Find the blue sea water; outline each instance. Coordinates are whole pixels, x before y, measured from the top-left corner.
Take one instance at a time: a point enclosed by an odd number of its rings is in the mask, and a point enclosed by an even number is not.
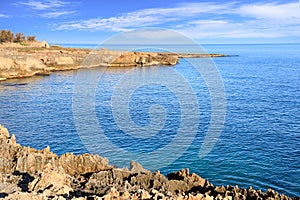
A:
[[[58,72],[46,77],[36,77],[17,80],[11,80],[0,83],[0,123],[6,126],[11,133],[16,133],[18,143],[40,149],[49,145],[55,153],[62,154],[66,152],[84,153],[92,151],[85,144],[82,134],[78,134],[78,125],[74,117],[74,94],[77,90],[78,76],[84,77],[86,90],[93,90],[94,108],[97,123],[111,143],[120,149],[139,154],[156,151],[162,149],[175,140],[178,132],[183,114],[183,107],[187,106],[190,113],[199,113],[199,116],[189,116],[190,120],[185,124],[184,131],[195,125],[195,119],[199,119],[196,123],[197,129],[192,141],[185,151],[179,152],[180,156],[173,162],[161,168],[161,172],[166,174],[172,171],[187,168],[207,179],[215,185],[238,185],[244,187],[252,186],[256,189],[264,190],[271,188],[291,196],[300,196],[300,56],[300,44],[267,44],[265,45],[203,45],[208,53],[221,53],[240,56],[236,57],[213,58],[213,61],[219,72],[224,84],[226,99],[226,114],[224,126],[221,134],[211,152],[205,158],[199,158],[199,152],[211,121],[212,103],[210,97],[210,92],[204,80],[192,66],[189,59],[182,59],[179,64],[173,67],[158,66],[154,67],[133,68],[99,68],[76,71]],[[134,138],[126,124],[120,125],[117,120],[128,120],[122,113],[118,116],[118,111],[122,109],[123,104],[128,106],[128,112],[133,123],[147,130],[148,126],[153,128],[148,132],[155,132],[150,137],[143,130]],[[126,160],[122,154],[118,154],[115,148],[110,148],[100,154],[106,156],[114,163],[122,159]],[[138,83],[140,76],[149,79],[153,82],[141,84],[132,92],[128,89],[133,84],[125,81],[131,78]],[[186,82],[168,80],[168,74],[170,70],[174,70],[181,75]],[[155,160],[148,158],[141,163],[151,169],[157,169]],[[82,116],[88,123],[94,121],[84,114],[86,105],[91,102],[87,101],[82,104]],[[194,98],[189,95],[195,95],[199,106],[194,111],[189,102]],[[155,118],[164,121],[161,126],[150,126]],[[96,73],[102,75],[96,84],[91,82]],[[87,127],[85,132],[97,136],[97,131]],[[170,83],[168,87],[158,84],[160,80]],[[188,98],[182,105],[179,101],[179,97]],[[194,93],[187,93],[186,83]],[[129,101],[124,100],[121,95],[130,97]],[[101,140],[92,145],[101,146]],[[162,154],[161,160],[168,160]],[[124,166],[130,163],[124,162]]]

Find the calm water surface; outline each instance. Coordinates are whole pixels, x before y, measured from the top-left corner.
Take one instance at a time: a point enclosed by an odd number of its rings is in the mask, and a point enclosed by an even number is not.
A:
[[[210,122],[211,106],[209,92],[205,83],[190,64],[188,59],[181,62],[173,68],[184,77],[198,98],[200,120],[196,136],[187,150],[173,163],[161,169],[164,174],[187,167],[192,171],[209,180],[215,185],[228,184],[246,187],[252,186],[257,189],[265,190],[269,187],[291,196],[300,196],[300,56],[300,45],[283,45],[210,45],[204,46],[209,53],[221,53],[239,55],[238,57],[215,58],[214,61],[222,77],[226,93],[227,105],[226,119],[221,136],[211,152],[204,159],[199,159],[198,154]],[[91,69],[78,72],[74,71],[54,73],[47,77],[36,77],[19,80],[12,80],[0,83],[0,123],[6,126],[11,132],[16,134],[19,143],[41,149],[49,145],[54,152],[60,154],[67,152],[84,153],[88,152],[76,131],[72,108],[74,87],[78,73],[85,73],[88,81],[88,77],[96,73],[104,73],[99,69]],[[181,108],[176,95],[166,87],[160,85],[150,84],[140,87],[131,94],[131,98],[128,103],[131,120],[139,126],[146,126],[152,121],[148,111],[152,105],[159,105],[164,108],[165,116],[165,122],[162,130],[157,130],[157,134],[150,138],[138,139],[131,137],[119,128],[112,113],[111,98],[116,85],[130,69],[124,68],[106,70],[98,84],[95,94],[95,110],[99,125],[112,142],[119,147],[134,152],[150,152],[163,147],[173,140],[180,125]],[[158,66],[149,68],[136,69],[137,78],[145,73],[157,78],[165,78],[168,68]],[[114,153],[114,149],[109,149],[102,154],[108,157]],[[150,158],[144,165],[154,169]],[[181,87],[178,82],[174,82],[177,87]]]

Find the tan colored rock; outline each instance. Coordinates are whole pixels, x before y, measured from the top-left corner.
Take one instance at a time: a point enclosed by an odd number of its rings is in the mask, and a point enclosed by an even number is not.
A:
[[[10,58],[5,58],[7,57],[0,56],[0,67],[1,71],[5,70],[6,69],[10,69],[14,67],[15,65],[14,60]]]
[[[66,174],[62,168],[54,168],[49,164],[45,166],[45,170],[41,173],[39,177],[38,177],[30,183],[28,189],[32,192],[43,192],[44,194],[51,195],[55,194],[57,195],[68,194],[74,190],[71,187],[71,180],[72,178]]]
[[[15,184],[13,183],[0,182],[0,194],[3,193],[7,194],[11,194],[16,192],[20,192],[21,190],[22,189]]]
[[[167,176],[169,180],[167,190],[173,193],[177,192],[176,191],[180,193],[180,194],[186,191],[189,191],[194,187],[204,188],[209,185],[209,182],[208,181],[193,173],[194,174],[190,174],[189,171],[189,169],[183,169],[179,171],[171,173]]]
[[[73,61],[72,57],[56,57],[55,59],[55,63],[58,65],[74,65],[74,59]]]
[[[122,198],[120,198],[120,194],[113,186],[108,193],[108,194],[105,195],[103,199],[105,200],[120,199]]]
[[[131,161],[130,164],[130,168],[131,172],[138,173],[150,173],[150,171],[144,169],[142,165],[135,161]]]
[[[108,165],[108,160],[97,155],[93,155],[85,154],[76,156],[72,154],[67,154],[60,156],[60,157],[50,151],[50,147],[46,147],[45,149],[41,150],[36,150],[32,148],[28,147],[22,147],[16,143],[16,138],[14,134],[10,137],[7,129],[0,125],[0,172],[11,173],[15,171],[24,172],[31,174],[36,174],[40,173],[44,170],[46,166],[50,165],[54,168],[62,168],[66,173],[70,175],[90,173],[94,172],[98,172],[104,170],[112,169],[112,167]]]
[[[37,150],[29,147],[23,147],[17,144],[15,136],[8,133],[7,129],[0,125],[0,197],[6,196],[5,199],[38,199],[89,199],[168,199],[188,200],[201,199],[264,199],[291,199],[270,189],[265,192],[259,190],[239,188],[238,186],[219,186],[215,187],[206,180],[195,174],[190,174],[189,170],[185,169],[171,173],[166,177],[158,171],[152,173],[146,170],[137,162],[131,162],[131,170],[115,168],[108,165],[108,160],[97,155],[92,155],[86,154],[77,156],[68,153],[62,156],[58,156],[50,151],[50,147],[41,150]]]
[[[49,46],[45,43],[36,42],[32,42],[27,46],[14,45],[7,47],[4,45],[0,45],[0,81],[2,81],[11,78],[19,78],[28,77],[36,75],[48,75],[53,71],[71,70],[76,69],[103,66],[121,66],[125,67],[132,66],[141,66],[164,65],[175,65],[178,61],[178,56],[175,54],[167,54],[148,52],[131,52],[111,50],[103,50],[93,51],[78,49],[58,47],[46,48],[40,48]]]
[[[112,167],[108,165],[108,160],[107,158],[103,158],[98,155],[86,154],[75,156],[72,154],[65,154],[61,156],[60,157],[58,161],[59,165],[65,170],[65,172],[69,174],[69,175],[82,174],[94,172],[100,172],[98,171],[112,169]]]
[[[4,126],[0,125],[0,139],[3,138],[4,139],[8,139],[9,137],[9,132],[8,131]]]
[[[50,164],[54,166],[58,166],[57,164],[58,156],[50,152],[51,153],[44,153],[41,151],[37,151],[31,152],[32,149],[28,148],[29,149],[24,148],[22,152],[19,152],[19,156],[17,160],[16,166],[16,170],[22,172],[26,172],[31,174],[35,174],[40,172],[44,169],[47,164]]]
[[[48,198],[43,194],[35,194],[29,193],[17,192],[19,193],[9,194],[6,198],[5,196],[4,200],[48,200]]]

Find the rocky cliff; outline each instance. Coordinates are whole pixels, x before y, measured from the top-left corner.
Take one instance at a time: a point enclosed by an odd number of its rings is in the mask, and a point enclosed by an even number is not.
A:
[[[178,56],[174,55],[168,55],[156,53],[129,52],[108,50],[104,49],[96,51],[92,51],[87,49],[82,49],[66,48],[55,46],[48,48],[25,46],[0,46],[0,80],[4,80],[10,78],[17,78],[28,77],[36,75],[47,75],[54,71],[68,70],[91,67],[102,66],[140,66],[163,65],[175,65],[178,61]]]
[[[19,44],[12,43],[10,44],[0,44],[0,81],[12,78],[19,78],[28,77],[36,75],[49,75],[52,71],[72,70],[82,68],[99,67],[104,66],[125,67],[130,66],[134,67],[139,66],[165,65],[172,66],[177,64],[180,58],[196,58],[219,57],[228,56],[221,54],[200,54],[178,53],[169,53],[163,52],[159,53],[155,52],[132,52],[113,50],[102,49],[100,50],[78,49],[74,48],[65,48],[57,46],[51,46],[47,48],[41,47],[40,43],[32,46],[23,46]]]
[[[270,189],[264,192],[250,188],[246,189],[229,186],[214,186],[206,180],[195,174],[191,174],[188,169],[184,169],[165,176],[158,171],[153,173],[144,169],[139,163],[132,161],[130,164],[130,169],[124,168],[118,168],[109,165],[108,160],[97,155],[84,154],[75,156],[69,153],[59,156],[51,152],[49,146],[42,150],[38,150],[28,147],[23,147],[17,143],[15,135],[10,135],[6,127],[0,126],[0,198],[9,199],[35,200],[58,199],[147,199],[249,199],[300,199],[299,197],[289,198]]]

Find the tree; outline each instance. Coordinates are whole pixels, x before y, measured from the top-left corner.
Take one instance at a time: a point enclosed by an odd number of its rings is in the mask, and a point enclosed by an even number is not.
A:
[[[6,36],[7,42],[13,42],[14,38],[14,33],[13,32],[9,30],[8,32],[7,30],[7,38]]]
[[[27,36],[27,41],[35,41],[35,37],[37,36]]]
[[[0,41],[1,43],[5,42],[6,38],[6,30],[1,30],[0,35]]]
[[[25,41],[25,37],[23,33],[19,32],[20,33],[16,33],[15,40],[15,42],[24,42]]]
[[[0,35],[0,41],[1,43],[6,42],[13,42],[14,36],[13,32],[9,30],[1,30]]]

